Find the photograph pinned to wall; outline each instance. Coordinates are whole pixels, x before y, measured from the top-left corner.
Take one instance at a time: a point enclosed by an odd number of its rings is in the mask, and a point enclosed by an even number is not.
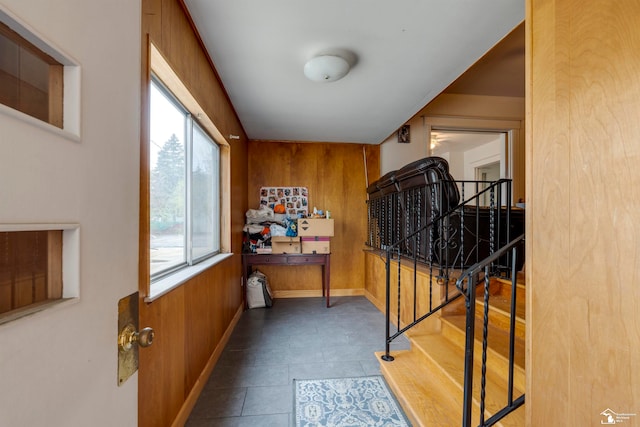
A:
[[[403,125],[398,131],[398,143],[410,143],[410,125]]]
[[[260,204],[267,206],[273,210],[276,205],[281,204],[285,206],[285,212],[291,217],[307,217],[309,209],[308,206],[308,189],[305,187],[262,187],[260,190]]]

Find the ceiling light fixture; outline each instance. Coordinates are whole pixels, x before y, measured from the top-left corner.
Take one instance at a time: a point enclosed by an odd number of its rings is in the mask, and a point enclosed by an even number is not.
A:
[[[342,57],[334,55],[321,55],[311,59],[304,65],[304,75],[310,80],[317,82],[331,82],[336,81],[344,77],[350,71],[350,64]]]
[[[431,150],[435,149],[438,145],[438,139],[437,135],[432,135],[431,138],[430,144],[430,148]]]

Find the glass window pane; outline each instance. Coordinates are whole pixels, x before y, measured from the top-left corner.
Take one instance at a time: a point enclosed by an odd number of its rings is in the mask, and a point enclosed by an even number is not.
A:
[[[150,125],[151,138],[150,157],[151,172],[150,177],[150,247],[151,275],[153,276],[186,263],[186,246],[185,209],[186,205],[185,186],[186,165],[185,160],[185,140],[186,114],[173,103],[156,84],[152,84],[151,92]]]
[[[55,126],[62,127],[62,116],[63,94],[62,90],[55,90],[59,84],[62,88],[62,65],[9,28],[6,24],[0,22],[0,103]]]
[[[194,261],[218,251],[219,247],[219,223],[218,164],[218,146],[194,123],[193,130],[193,150],[191,174],[192,192],[192,228],[192,257]]]
[[[19,98],[18,110],[44,121],[48,121],[49,107],[48,103],[49,95],[49,65],[37,56],[31,53],[28,49],[22,48],[20,52],[20,62],[19,67],[20,73]]]
[[[0,103],[17,109],[19,96],[19,70],[20,48],[17,44],[0,33]]]

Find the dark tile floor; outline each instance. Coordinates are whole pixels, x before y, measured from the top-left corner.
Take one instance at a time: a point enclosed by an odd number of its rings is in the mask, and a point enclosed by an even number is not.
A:
[[[244,312],[194,408],[186,425],[190,427],[214,426],[281,427],[293,426],[293,379],[313,379],[373,375],[380,374],[379,363],[373,352],[384,350],[385,316],[364,297],[333,297],[331,308],[327,309],[322,298],[277,299],[272,308],[248,310]],[[403,336],[391,345],[394,350],[408,348],[409,342]]]

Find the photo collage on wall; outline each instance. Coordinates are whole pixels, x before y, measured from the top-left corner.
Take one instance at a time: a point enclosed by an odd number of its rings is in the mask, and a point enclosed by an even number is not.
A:
[[[285,206],[285,212],[291,217],[306,217],[308,213],[308,189],[305,187],[262,187],[260,190],[260,204],[265,205],[272,209],[277,205],[281,204]]]

